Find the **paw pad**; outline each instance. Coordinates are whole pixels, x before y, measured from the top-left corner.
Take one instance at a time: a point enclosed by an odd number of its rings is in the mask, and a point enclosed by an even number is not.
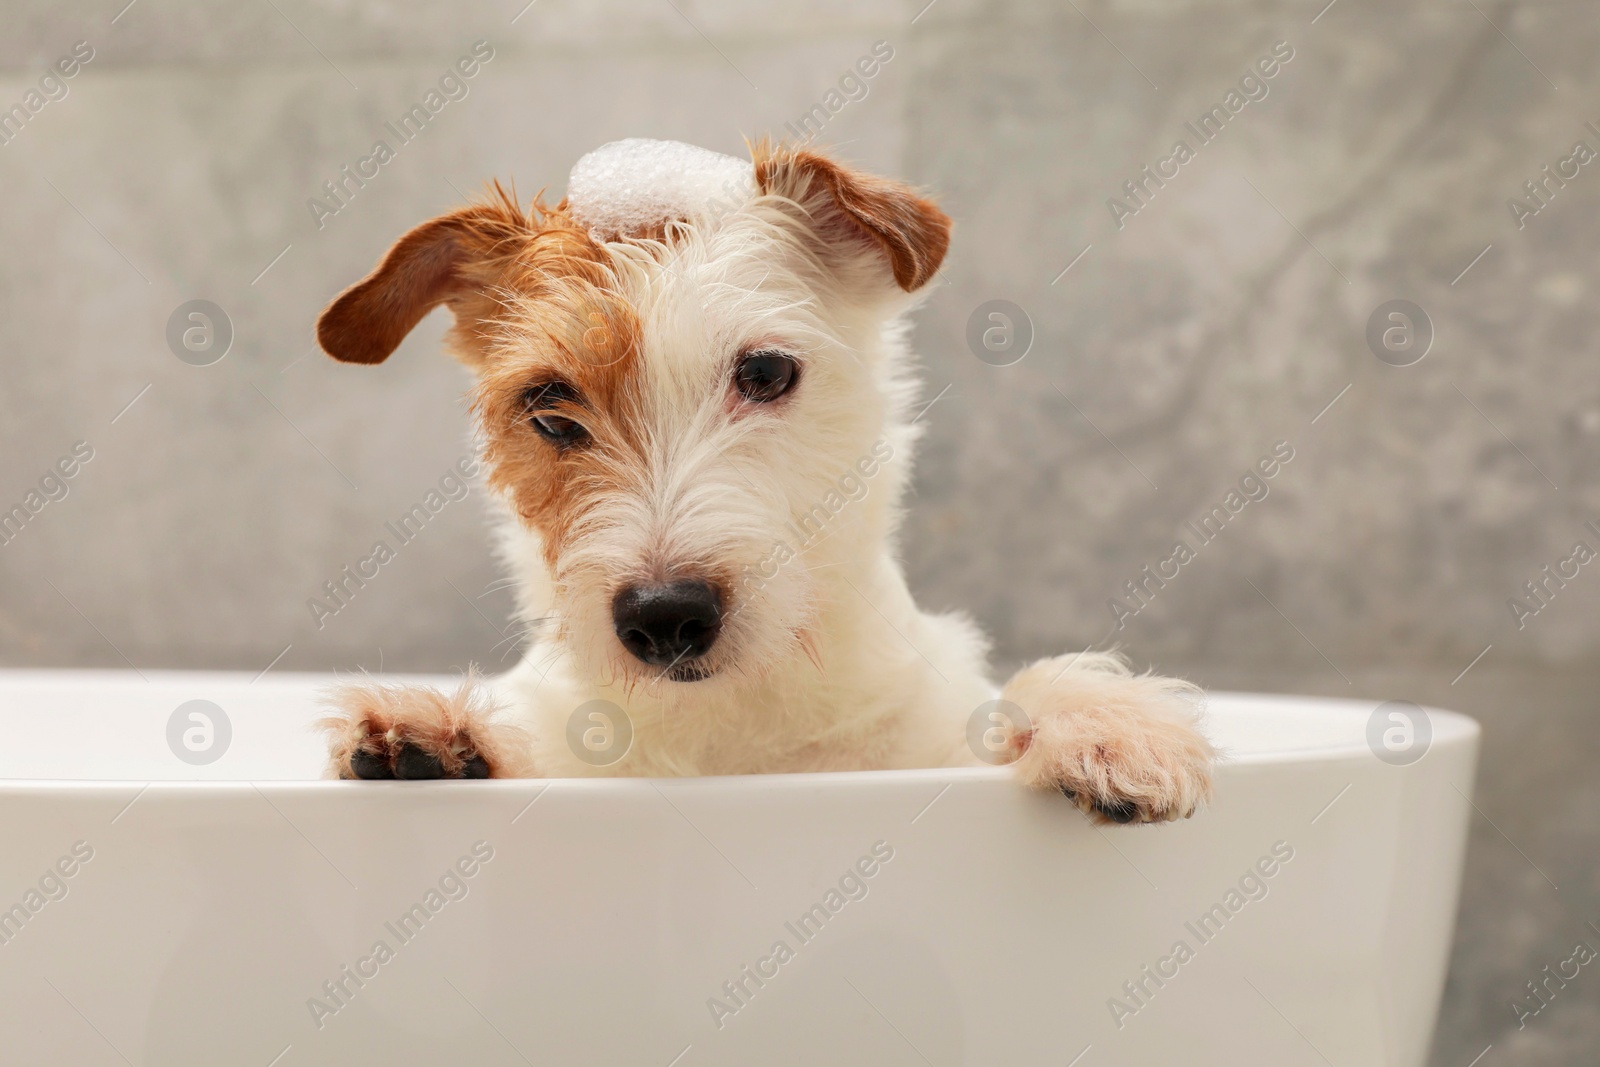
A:
[[[392,732],[384,735],[370,734],[353,752],[341,777],[346,779],[377,780],[483,779],[490,777],[490,768],[486,758],[474,751],[457,752],[460,742],[446,747],[438,748],[413,741],[392,739]]]
[[[1136,822],[1166,821],[1176,817],[1172,814],[1157,815],[1144,810],[1141,805],[1131,800],[1124,799],[1096,798],[1082,794],[1070,787],[1063,786],[1059,788],[1063,796],[1074,802],[1079,809],[1092,818],[1120,825]],[[1192,815],[1192,811],[1184,814],[1184,818]]]

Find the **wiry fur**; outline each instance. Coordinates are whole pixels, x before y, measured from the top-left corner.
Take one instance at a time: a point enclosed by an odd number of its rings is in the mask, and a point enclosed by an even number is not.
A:
[[[1128,821],[1160,821],[1191,812],[1209,797],[1209,780],[1191,771],[1209,762],[1213,752],[1198,730],[1197,687],[1186,681],[1132,673],[1123,657],[1107,653],[1082,653],[1038,661],[1012,677],[1002,697],[1022,708],[1032,726],[1029,735],[1016,738],[1016,771],[1025,783],[1066,791],[1087,814],[1097,811]],[[1114,797],[1121,810],[1111,810],[1105,799]]]
[[[352,777],[351,764],[359,752],[391,768],[403,746],[410,745],[440,762],[444,777],[461,777],[466,763],[474,755],[482,758],[491,777],[520,777],[534,774],[527,735],[516,726],[495,719],[493,706],[470,673],[453,694],[442,693],[431,688],[377,683],[350,683],[333,692],[331,701],[340,711],[318,722],[329,733],[331,765],[340,777]]]
[[[974,761],[965,741],[968,716],[993,697],[983,636],[962,616],[925,614],[915,606],[894,555],[901,501],[919,428],[910,422],[916,390],[905,317],[944,255],[949,219],[906,186],[858,174],[810,152],[756,147],[757,194],[721,216],[688,217],[602,243],[573,223],[563,203],[524,214],[508,195],[430,222],[402,238],[375,274],[332,304],[318,332],[330,354],[360,363],[380,361],[427,308],[443,301],[457,314],[450,349],[479,373],[475,404],[492,491],[504,510],[499,550],[516,578],[520,617],[534,639],[522,664],[486,684],[510,722],[525,730],[528,771],[515,770],[487,716],[436,696],[357,687],[339,695],[331,749],[333,772],[348,775],[350,755],[372,731],[404,731],[407,718],[447,724],[456,749],[465,730],[495,750],[495,774],[663,776],[940,766]],[[1019,674],[1003,693],[1032,716],[1032,734],[1017,737],[1019,774],[1031,785],[1068,791],[1098,817],[1156,820],[1189,814],[1208,795],[1210,749],[1195,728],[1192,685],[1132,675],[1112,656],[1042,661]],[[612,630],[611,599],[624,585],[689,575],[715,583],[725,604],[720,635],[688,681],[632,658]],[[635,735],[628,756],[608,767],[591,767],[567,747],[567,717],[595,698],[625,708]],[[738,353],[776,344],[800,360],[799,385],[775,403],[754,408],[729,390]],[[530,430],[523,399],[530,384],[568,382],[581,398],[562,409],[591,431],[588,446],[562,452]],[[798,544],[791,523],[811,513],[822,532]],[[853,471],[864,495],[840,496],[840,479]],[[771,574],[777,547],[793,551]]]

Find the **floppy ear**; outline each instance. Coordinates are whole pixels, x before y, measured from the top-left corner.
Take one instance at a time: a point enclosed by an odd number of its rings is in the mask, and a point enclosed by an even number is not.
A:
[[[449,305],[458,320],[449,340],[457,356],[470,364],[481,361],[483,339],[477,325],[495,314],[496,301],[490,291],[525,242],[537,232],[528,217],[496,185],[497,202],[470,206],[425,222],[399,238],[372,273],[340,294],[323,312],[317,322],[317,339],[326,353],[343,362],[374,364],[384,361],[427,313],[442,303]]]
[[[933,202],[902,183],[857,172],[810,151],[756,145],[754,152],[757,184],[763,193],[785,196],[807,210],[810,224],[820,241],[822,258],[837,267],[867,251],[886,259],[895,283],[906,292],[914,292],[928,282],[938,270],[948,248],[952,221]]]

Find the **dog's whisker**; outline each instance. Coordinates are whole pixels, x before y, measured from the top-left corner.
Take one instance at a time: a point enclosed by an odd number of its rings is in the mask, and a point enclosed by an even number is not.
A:
[[[526,629],[518,631],[514,631],[507,634],[491,648],[491,654],[499,650],[504,646],[508,646],[508,652],[500,658],[503,662],[505,656],[518,649],[524,639],[529,637],[532,631]]]
[[[480,594],[480,598],[494,592],[517,586],[519,583],[518,579],[511,577],[510,577],[489,582],[484,588],[484,593]]]

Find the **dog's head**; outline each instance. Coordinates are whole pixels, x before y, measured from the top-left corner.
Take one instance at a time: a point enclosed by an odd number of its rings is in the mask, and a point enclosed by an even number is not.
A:
[[[530,619],[544,617],[590,677],[603,681],[735,685],[795,656],[815,655],[814,632],[844,589],[843,564],[874,565],[888,549],[911,436],[904,414],[913,390],[901,357],[900,318],[939,267],[948,243],[950,219],[907,186],[861,174],[813,152],[757,146],[751,163],[660,142],[624,142],[589,156],[574,172],[568,200],[524,210],[505,193],[422,224],[399,239],[371,275],[337,297],[318,321],[319,342],[337,360],[369,364],[384,361],[428,311],[443,303],[455,314],[446,345],[478,375],[474,395],[490,485],[517,520],[506,549],[529,578],[521,607]]]

